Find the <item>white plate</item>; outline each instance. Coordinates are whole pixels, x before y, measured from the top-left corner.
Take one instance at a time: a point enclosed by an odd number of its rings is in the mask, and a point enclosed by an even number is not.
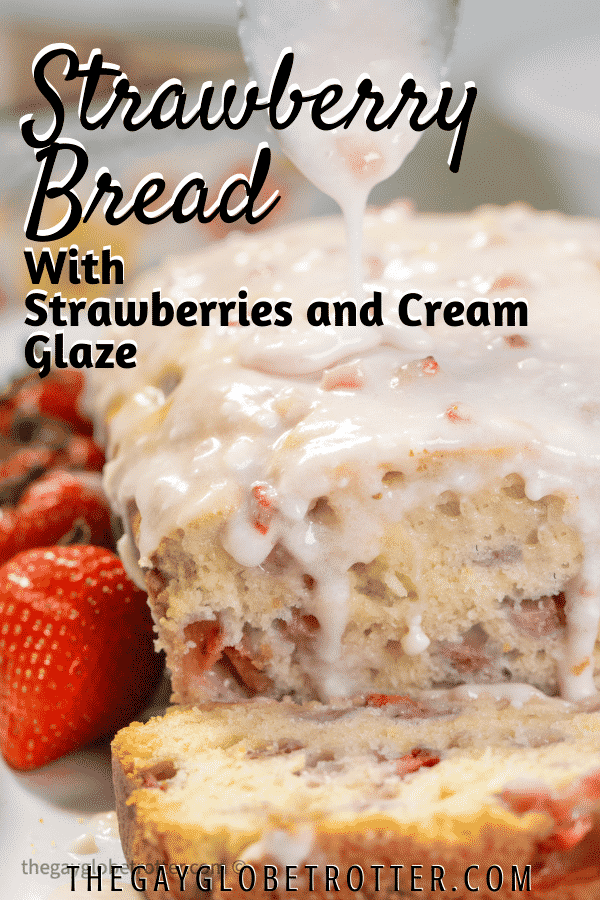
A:
[[[0,878],[2,896],[14,900],[54,900],[81,895],[97,897],[115,897],[116,891],[110,891],[110,866],[120,866],[123,880],[114,884],[123,890],[117,895],[123,900],[141,896],[133,890],[118,835],[111,771],[109,741],[97,743],[29,773],[17,772],[9,768],[0,757]],[[168,702],[170,687],[165,677],[151,704],[139,718],[145,719],[163,712]],[[71,891],[71,873],[66,866],[78,866],[75,876],[76,893]],[[88,892],[88,872],[93,876],[90,882],[93,893]],[[102,891],[98,891],[98,871],[101,875]]]
[[[32,773],[15,773],[2,762],[0,772],[0,845],[3,849],[0,872],[4,895],[12,900],[47,900],[75,895],[70,891],[70,874],[65,866],[78,866],[78,890],[87,889],[87,879],[81,877],[84,866],[91,866],[94,874],[101,865],[125,865],[117,832],[110,769],[110,752],[107,744],[73,754]],[[109,876],[103,874],[103,887],[110,888]],[[104,895],[97,892],[97,881],[93,880],[94,897]],[[123,870],[125,887],[129,880],[127,872]],[[124,891],[120,896],[124,898],[129,895]]]

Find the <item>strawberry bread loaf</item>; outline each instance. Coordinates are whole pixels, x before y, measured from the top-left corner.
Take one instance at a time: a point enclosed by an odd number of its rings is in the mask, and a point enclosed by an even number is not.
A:
[[[115,335],[137,341],[137,367],[95,374],[92,395],[97,419],[105,425],[109,458],[103,484],[127,531],[119,546],[130,571],[148,590],[160,647],[165,649],[176,702],[226,701],[254,696],[328,702],[359,695],[488,685],[499,694],[523,683],[573,702],[593,696],[598,685],[600,597],[600,228],[597,224],[515,206],[447,217],[415,215],[400,203],[365,218],[365,296],[347,304],[347,262],[342,222],[324,219],[254,236],[235,236],[195,257],[172,260],[130,288],[133,296],[176,311],[171,325],[115,326]]]

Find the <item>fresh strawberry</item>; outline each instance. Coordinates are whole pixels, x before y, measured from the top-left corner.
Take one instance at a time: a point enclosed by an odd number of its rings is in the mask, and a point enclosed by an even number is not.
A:
[[[76,370],[66,369],[64,370],[53,370],[42,382],[37,375],[29,374],[12,382],[0,397],[0,433],[7,436],[14,427],[15,420],[22,416],[52,419],[66,423],[76,432],[86,435],[92,435],[92,422],[80,411],[79,402],[83,391],[84,381],[82,374]]]
[[[54,370],[42,381],[35,375],[29,375],[15,383],[9,396],[18,409],[22,411],[60,420],[69,424],[77,433],[91,436],[93,429],[91,421],[83,415],[79,408],[79,400],[83,391],[84,381],[82,374],[76,370],[66,369],[62,370]]]
[[[119,559],[113,553],[97,547],[79,546],[29,550],[20,554],[0,568],[0,619],[3,623],[0,633],[0,748],[9,765],[24,770],[34,769],[105,735],[110,736],[133,719],[156,688],[161,672],[163,658],[153,650],[151,619],[145,596],[128,578]]]
[[[54,463],[57,453],[46,446],[25,448],[16,452],[0,465],[0,504],[16,505],[27,486],[41,476]]]
[[[14,413],[12,423],[8,437],[16,446],[43,446],[56,451],[65,448],[71,435],[71,429],[69,425],[57,419],[45,417],[38,414],[17,409]]]
[[[0,525],[0,564],[5,562],[18,552],[29,548],[49,546],[59,543],[89,543],[109,547],[113,544],[110,511],[107,501],[101,490],[99,476],[90,474],[78,474],[56,469],[26,488],[15,510],[4,510]]]
[[[89,437],[77,434],[72,436],[69,440],[65,449],[65,466],[69,468],[80,470],[101,472],[105,462],[105,457],[103,452],[99,446]]]
[[[15,412],[15,403],[6,391],[0,398],[0,435],[4,436],[8,436],[12,425]]]

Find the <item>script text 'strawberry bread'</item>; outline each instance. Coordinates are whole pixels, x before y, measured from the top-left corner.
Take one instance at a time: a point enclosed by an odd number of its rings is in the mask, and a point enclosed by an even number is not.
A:
[[[137,874],[147,878],[148,897],[163,896],[164,884],[154,893],[157,862],[167,866],[170,897],[221,896],[220,866],[226,866],[225,887],[231,900],[245,895],[239,884],[241,862],[253,867],[258,881],[250,896],[285,897],[285,866],[289,866],[299,896],[331,897],[324,889],[327,865],[338,867],[338,897],[439,897],[441,886],[430,892],[432,865],[448,895],[464,900],[477,888],[480,899],[518,897],[515,878],[532,889],[520,891],[532,900],[590,900],[600,894],[600,726],[590,700],[571,705],[556,699],[531,698],[518,708],[481,697],[466,704],[448,694],[415,701],[374,695],[360,702],[326,706],[262,700],[188,708],[172,708],[165,717],[126,727],[113,741],[113,764],[121,838],[129,865],[149,866]],[[265,865],[276,866],[282,891],[263,893]],[[213,892],[197,891],[196,876],[200,863],[207,866],[202,875],[213,873]],[[358,894],[347,887],[348,871],[355,889],[362,869],[365,883]],[[175,867],[189,867],[182,893]],[[311,892],[307,866],[314,866]],[[248,887],[250,870],[241,875]],[[379,865],[379,891],[374,879]]]
[[[158,289],[189,316],[198,303],[197,324],[117,328],[138,343],[137,368],[94,374],[95,415],[106,425],[110,461],[105,471],[105,488],[126,526],[122,553],[147,586],[158,632],[173,678],[174,700],[188,702],[260,695],[328,700],[366,692],[398,693],[445,684],[524,682],[575,701],[595,693],[600,661],[597,640],[600,606],[600,230],[596,223],[514,207],[446,217],[417,216],[402,205],[366,215],[365,236],[365,323],[334,325],[333,302],[347,299],[347,264],[343,227],[337,220],[320,220],[254,236],[236,236],[198,256],[173,261],[130,288],[131,296],[150,298]],[[315,298],[330,298],[333,325],[310,324],[306,313]],[[266,297],[273,306],[289,297],[293,321],[286,326]],[[250,308],[264,325],[247,323]],[[247,291],[247,311],[240,306],[240,289]],[[381,320],[374,304],[381,294]]]

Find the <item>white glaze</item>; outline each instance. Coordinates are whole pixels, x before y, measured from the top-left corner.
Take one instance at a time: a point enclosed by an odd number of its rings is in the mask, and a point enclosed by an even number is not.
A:
[[[107,810],[91,817],[87,824],[88,830],[98,839],[119,841],[118,820],[116,810]]]
[[[407,634],[403,636],[400,643],[404,652],[408,655],[418,655],[428,648],[431,642],[421,627],[422,615],[417,615],[410,621]]]
[[[412,76],[428,97],[430,109],[435,106],[454,22],[455,9],[451,0],[413,0],[409,3],[392,0],[356,0],[345,2],[342,16],[338,3],[309,0],[288,0],[278,8],[269,0],[244,0],[239,32],[247,63],[266,92],[278,59],[284,48],[291,47],[295,54],[292,78],[304,92],[335,78],[344,89],[343,97],[328,114],[330,119],[350,103],[358,80],[367,73],[386,100],[383,111],[391,109],[406,76]],[[392,128],[374,132],[368,129],[364,120],[367,104],[346,129],[319,130],[312,122],[309,109],[306,104],[295,123],[277,133],[284,151],[310,181],[339,204],[345,217],[351,294],[362,302],[364,297],[362,273],[362,234],[365,209],[371,188],[396,172],[421,135],[407,124],[412,101]]]
[[[273,859],[282,869],[288,866],[299,867],[309,859],[312,863],[311,854],[314,843],[314,833],[308,826],[300,829],[295,833],[276,829],[264,833],[259,841],[245,848],[242,854],[245,862],[260,861],[264,858]]]
[[[551,697],[531,685],[522,683],[504,683],[478,684],[467,683],[448,689],[420,691],[417,696],[424,698],[466,701],[476,700],[486,695],[497,701],[506,700],[515,708],[520,709],[526,703],[530,701],[541,701],[564,707],[566,702],[558,698]]]
[[[142,590],[146,590],[146,585],[143,574],[138,562],[133,542],[129,535],[126,533],[121,536],[117,542],[117,550],[126,572],[129,578]]]
[[[211,296],[235,298],[241,285],[248,287],[249,299],[292,297],[294,321],[289,327],[207,327],[131,330],[138,344],[138,367],[130,372],[115,370],[95,393],[98,413],[124,388],[132,397],[110,422],[110,446],[121,448],[105,469],[105,488],[123,516],[132,497],[143,515],[139,543],[143,565],[147,565],[161,538],[210,512],[220,511],[224,518],[222,541],[229,553],[243,565],[260,565],[278,541],[317,582],[312,610],[322,624],[315,676],[325,683],[324,697],[352,691],[344,673],[340,642],[346,623],[349,566],[375,558],[384,527],[414,505],[433,502],[445,489],[468,493],[515,471],[525,478],[527,496],[532,500],[554,492],[567,497],[566,515],[585,543],[585,560],[577,584],[567,585],[567,636],[561,678],[562,695],[573,700],[593,693],[591,656],[597,631],[600,581],[600,368],[597,363],[600,328],[600,232],[596,224],[511,207],[503,211],[484,209],[470,216],[412,218],[403,205],[366,216],[366,253],[376,257],[383,275],[367,285],[382,290],[384,326],[313,328],[306,323],[305,308],[316,297],[344,298],[345,266],[342,224],[327,219],[254,238],[234,238],[206,254],[168,264],[131,291],[145,297],[157,286],[175,302],[189,296],[188,277],[200,275]],[[530,322],[526,328],[423,326],[412,328],[399,324],[398,299],[412,289],[427,298],[527,296]],[[436,480],[416,477],[418,454],[465,448],[474,450]],[[307,512],[317,499],[342,489],[348,495],[344,511],[334,531],[319,526]],[[274,513],[264,533],[257,529],[253,488],[265,482],[275,493]],[[159,386],[161,369],[181,365],[184,377],[168,399]],[[406,473],[402,490],[387,489],[380,480],[388,468]],[[350,371],[360,372],[360,386],[331,388],[337,365],[345,379]],[[496,278],[517,277],[521,288],[490,290]],[[528,340],[526,347],[509,346],[504,338],[516,332]],[[311,266],[296,267],[316,247],[321,251]],[[432,355],[440,368],[430,372],[422,360]],[[505,447],[506,456],[489,451]]]
[[[81,835],[71,843],[68,849],[71,852],[80,855],[91,855],[98,852],[98,848],[93,834],[86,833]]]

